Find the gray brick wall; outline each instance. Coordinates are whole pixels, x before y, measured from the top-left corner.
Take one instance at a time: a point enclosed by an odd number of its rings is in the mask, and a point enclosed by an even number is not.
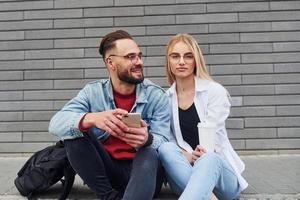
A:
[[[0,0],[0,154],[21,153],[33,152],[58,140],[47,132],[49,119],[58,110],[88,82],[92,80],[107,77],[107,71],[97,51],[100,39],[108,32],[118,29],[125,29],[133,35],[147,56],[145,75],[156,83],[167,88],[164,66],[164,47],[171,36],[179,32],[189,32],[199,41],[211,74],[215,80],[224,85],[232,95],[232,109],[227,124],[230,139],[235,148],[241,153],[271,153],[300,152],[300,1],[268,0],[168,0],[164,1],[152,0],[84,0]]]

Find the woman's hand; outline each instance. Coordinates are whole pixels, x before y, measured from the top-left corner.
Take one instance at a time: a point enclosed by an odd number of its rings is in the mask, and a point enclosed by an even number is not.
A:
[[[192,152],[192,156],[193,162],[195,161],[205,153],[206,153],[206,151],[204,147],[200,145],[197,145],[194,151]]]
[[[187,152],[188,151],[182,150],[183,155],[184,155],[191,165],[192,163],[193,165],[194,160],[193,159],[193,155],[192,154]]]

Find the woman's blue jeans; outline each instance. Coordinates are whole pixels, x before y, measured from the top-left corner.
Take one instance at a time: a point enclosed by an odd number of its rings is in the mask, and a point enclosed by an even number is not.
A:
[[[239,185],[237,177],[232,168],[225,159],[221,158],[217,153],[206,153],[195,161],[194,165],[191,165],[184,155],[182,154],[182,150],[175,143],[168,142],[161,145],[159,149],[159,156],[166,173],[168,181],[173,192],[179,196],[181,200],[208,200],[212,192],[217,196],[217,198],[222,200],[233,199],[239,195]]]

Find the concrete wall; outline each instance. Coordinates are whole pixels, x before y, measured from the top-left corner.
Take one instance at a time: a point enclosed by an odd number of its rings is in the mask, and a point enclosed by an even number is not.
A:
[[[112,30],[125,29],[133,35],[147,56],[145,72],[146,76],[163,87],[167,87],[163,64],[164,46],[171,36],[179,32],[187,32],[196,37],[200,44],[213,78],[225,86],[233,96],[233,105],[227,125],[232,144],[238,151],[246,153],[265,153],[300,152],[300,5],[300,1],[240,0],[140,0],[38,0],[32,1],[0,0],[0,154],[33,152],[52,143],[57,139],[47,132],[49,120],[54,113],[61,108],[68,99],[72,98],[85,83],[92,80],[107,77],[107,72],[97,52],[97,48],[101,37]]]

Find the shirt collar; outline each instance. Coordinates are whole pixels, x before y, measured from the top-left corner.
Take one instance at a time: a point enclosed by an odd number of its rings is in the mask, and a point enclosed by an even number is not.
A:
[[[209,81],[211,80],[204,79],[194,76],[195,84],[195,91],[198,92],[202,92],[208,90]],[[169,90],[170,94],[173,95],[176,91],[176,82],[174,82],[171,86]]]

